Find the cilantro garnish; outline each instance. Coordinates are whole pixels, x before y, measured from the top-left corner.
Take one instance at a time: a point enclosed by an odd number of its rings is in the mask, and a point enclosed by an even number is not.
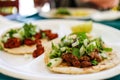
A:
[[[36,34],[36,26],[30,23],[31,24],[26,24],[28,23],[24,24],[23,29],[24,27],[24,34],[25,32],[24,37],[27,38],[31,37]]]
[[[46,65],[49,67],[53,64],[50,62]]]
[[[94,65],[98,65],[98,62],[96,60],[93,60],[91,61],[92,65],[96,66]]]

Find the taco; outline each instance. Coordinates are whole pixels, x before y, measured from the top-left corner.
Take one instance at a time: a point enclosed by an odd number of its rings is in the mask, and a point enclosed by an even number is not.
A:
[[[100,37],[95,38],[86,36],[86,33],[76,33],[66,36],[62,37],[64,38],[58,39],[54,39],[52,43],[50,42],[47,44],[45,44],[50,46],[46,46],[45,58],[45,62],[48,69],[53,72],[69,74],[82,74],[98,72],[103,70],[111,68],[115,66],[119,63],[119,59],[116,54],[112,51],[112,48],[107,47]]]
[[[37,27],[37,26],[30,23],[31,24],[26,24],[26,23],[22,26],[24,27],[18,28],[14,28],[10,29],[5,33],[1,36],[1,38],[0,43],[4,51],[7,51],[9,53],[16,54],[20,54],[33,53],[33,52],[36,48],[37,41],[38,43],[39,41],[39,40],[43,43],[58,37],[58,34],[50,32],[52,31],[50,30],[42,30]]]

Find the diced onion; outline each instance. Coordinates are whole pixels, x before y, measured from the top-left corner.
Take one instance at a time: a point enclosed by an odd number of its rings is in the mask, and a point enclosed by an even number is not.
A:
[[[84,42],[83,42],[85,46],[87,46],[89,41],[87,40],[89,39],[85,39]]]
[[[79,41],[77,39],[76,42],[72,43],[72,47],[76,47],[75,46],[79,45]]]
[[[62,58],[53,58],[55,59],[50,59],[49,63],[51,63],[51,66],[49,67],[54,67],[60,65],[58,64],[62,63]]]
[[[3,43],[4,42],[8,42],[7,41],[9,38],[9,36],[6,36],[2,38]]]

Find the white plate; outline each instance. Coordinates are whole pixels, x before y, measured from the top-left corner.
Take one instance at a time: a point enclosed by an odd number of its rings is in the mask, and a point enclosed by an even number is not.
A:
[[[0,51],[0,72],[7,75],[18,78],[23,79],[32,79],[37,80],[35,79],[42,80],[76,80],[87,80],[104,79],[112,77],[120,73],[120,65],[117,66],[113,68],[107,70],[101,71],[97,73],[87,74],[75,75],[61,74],[53,73],[49,71],[48,70],[45,65],[43,59],[44,55],[42,55],[35,59],[31,58],[30,59],[26,59],[21,55],[15,55],[9,54],[5,52]],[[92,34],[96,36],[101,36],[106,43],[113,47],[115,51],[117,51],[118,54],[120,54],[120,31],[116,29],[112,28],[108,26],[96,23],[93,24],[93,29]],[[32,22],[35,24],[39,26],[43,29],[51,29],[55,32],[59,32],[58,33],[60,36],[61,37],[65,35],[65,34],[69,34],[71,32],[70,27],[73,25],[79,24],[83,22],[84,21],[67,20],[41,20],[43,21]],[[0,34],[5,31],[8,27],[0,27]],[[11,26],[10,28],[16,26]],[[18,26],[22,26],[20,25],[15,25]]]
[[[91,18],[92,19],[96,21],[108,21],[115,20],[120,18],[120,11],[114,11],[108,10],[110,11],[106,11],[98,12],[92,15]]]
[[[89,19],[91,16],[92,15],[97,12],[98,12],[98,10],[90,8],[65,8],[73,15],[67,16],[56,17],[54,14],[56,13],[57,9],[52,9],[51,11],[47,12],[40,12],[39,15],[44,17],[47,18],[59,18],[72,19]],[[79,14],[77,13],[82,14],[88,14],[84,16],[78,15],[80,16],[76,16],[76,13]]]

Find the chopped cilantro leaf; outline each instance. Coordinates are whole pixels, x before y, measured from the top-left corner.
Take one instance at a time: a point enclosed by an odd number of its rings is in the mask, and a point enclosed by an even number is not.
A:
[[[77,57],[80,58],[80,56],[79,49],[77,48],[73,48],[72,50],[72,54]]]
[[[83,45],[84,40],[87,39],[86,33],[82,32],[80,33],[76,33],[79,41],[80,45]]]
[[[67,47],[66,49],[66,53],[71,53],[72,52],[72,48]]]
[[[27,38],[31,37],[36,34],[36,26],[31,24],[32,23],[29,24],[25,23],[27,24],[23,24],[25,25],[23,26],[25,34],[24,37]]]
[[[12,29],[8,32],[10,37],[13,37],[13,34],[18,32],[17,31],[17,30]]]
[[[96,49],[96,46],[92,45],[94,44],[89,44],[87,47],[87,52],[90,53]]]
[[[98,62],[96,60],[93,60],[91,61],[92,65],[96,66],[94,65],[98,65]]]
[[[99,49],[97,50],[102,50],[104,48],[102,46],[103,42],[101,38],[96,38],[95,40],[97,48]]]
[[[52,49],[57,50],[58,49],[57,46],[54,45],[54,43],[52,43]]]
[[[103,48],[103,51],[110,52],[112,51],[112,48]]]
[[[62,43],[65,39],[66,37],[66,36],[65,36],[61,38]]]
[[[49,67],[53,64],[50,62],[46,65]]]

